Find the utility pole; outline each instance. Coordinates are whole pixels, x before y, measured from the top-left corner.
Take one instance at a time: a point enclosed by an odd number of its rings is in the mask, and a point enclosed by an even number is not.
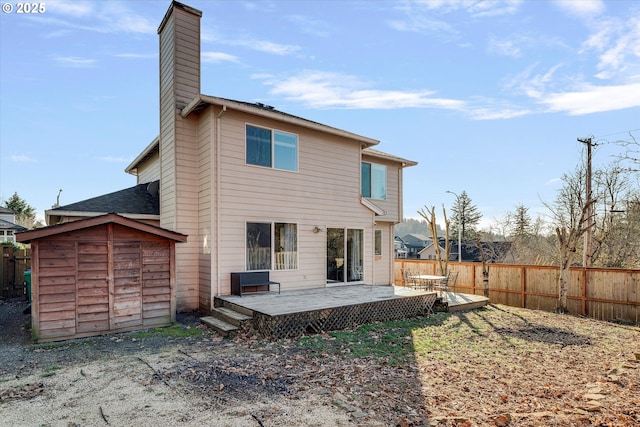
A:
[[[592,237],[593,215],[593,204],[589,202],[592,200],[592,192],[591,188],[592,182],[592,149],[593,145],[592,138],[585,138],[583,139],[577,138],[577,141],[586,145],[587,147],[586,181],[586,199],[585,203],[589,203],[589,209],[588,207],[586,230],[584,236],[583,261],[583,267],[591,267],[591,245]]]

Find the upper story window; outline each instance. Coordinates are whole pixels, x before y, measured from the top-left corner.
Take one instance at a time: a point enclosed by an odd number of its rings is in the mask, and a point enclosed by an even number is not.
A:
[[[298,136],[294,134],[288,133],[281,131],[264,128],[246,124],[246,163],[248,164],[290,171],[298,171]]]
[[[372,163],[363,162],[361,168],[361,192],[363,197],[378,199],[386,199],[386,166]]]

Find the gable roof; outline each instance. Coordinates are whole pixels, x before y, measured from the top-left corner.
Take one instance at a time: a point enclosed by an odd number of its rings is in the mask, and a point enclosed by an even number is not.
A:
[[[130,217],[146,217],[146,218],[159,216],[160,211],[159,204],[159,194],[158,189],[159,181],[152,181],[154,182],[141,184],[125,189],[66,205],[54,208],[46,211],[47,223],[51,223],[50,219],[54,217],[69,216],[95,216],[96,214],[113,213],[123,214]]]
[[[92,217],[75,221],[54,225],[36,229],[16,234],[16,241],[24,243],[28,243],[34,240],[51,236],[58,234],[66,233],[92,227],[113,223],[168,239],[178,242],[186,242],[187,236],[183,234],[145,223],[121,216],[114,213],[110,213],[104,215]]]
[[[476,241],[470,240],[462,240],[461,250],[462,260],[470,262],[482,262],[482,255],[483,252],[486,263],[492,263],[503,262],[511,249],[511,242],[501,241],[484,241],[480,242],[482,247],[482,253],[479,249]],[[450,244],[450,260],[457,260],[458,248],[458,244],[457,240],[451,239]]]
[[[12,210],[8,208],[1,206],[0,207],[0,214],[14,214],[16,213]]]
[[[28,228],[22,226],[2,219],[0,219],[0,229],[5,230],[13,230],[19,232],[28,230]]]
[[[200,111],[209,105],[215,105],[264,117],[297,125],[303,127],[359,141],[367,147],[379,144],[378,140],[373,139],[333,127],[316,122],[296,116],[277,110],[273,107],[259,103],[251,103],[200,94],[181,110],[181,115],[185,118],[194,112]]]

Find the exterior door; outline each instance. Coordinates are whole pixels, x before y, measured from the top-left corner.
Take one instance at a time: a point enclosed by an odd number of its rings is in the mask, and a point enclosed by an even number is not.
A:
[[[364,241],[363,237],[364,233],[362,229],[334,228],[327,228],[327,285],[339,285],[351,282],[360,282],[364,279],[363,274],[363,245]]]

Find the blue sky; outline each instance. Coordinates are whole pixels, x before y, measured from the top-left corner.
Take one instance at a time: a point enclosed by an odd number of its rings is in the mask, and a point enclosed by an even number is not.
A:
[[[378,149],[419,162],[404,174],[404,217],[418,217],[416,211],[425,206],[451,206],[455,198],[446,191],[466,191],[488,224],[523,203],[533,216],[546,213],[542,203],[553,201],[562,175],[571,172],[582,156],[582,145],[575,139],[592,136],[599,142],[594,159],[596,165],[610,162],[621,149],[608,142],[640,136],[640,3],[633,1],[473,1],[229,1],[185,1],[202,12],[202,93],[273,106],[279,110],[380,140]],[[4,13],[10,4],[12,12],[0,14],[0,201],[4,201],[15,192],[37,209],[39,217],[54,204],[60,188],[62,205],[134,186],[135,178],[123,170],[158,133],[158,28],[170,1],[45,1],[43,14],[16,14],[17,2],[2,0]]]

